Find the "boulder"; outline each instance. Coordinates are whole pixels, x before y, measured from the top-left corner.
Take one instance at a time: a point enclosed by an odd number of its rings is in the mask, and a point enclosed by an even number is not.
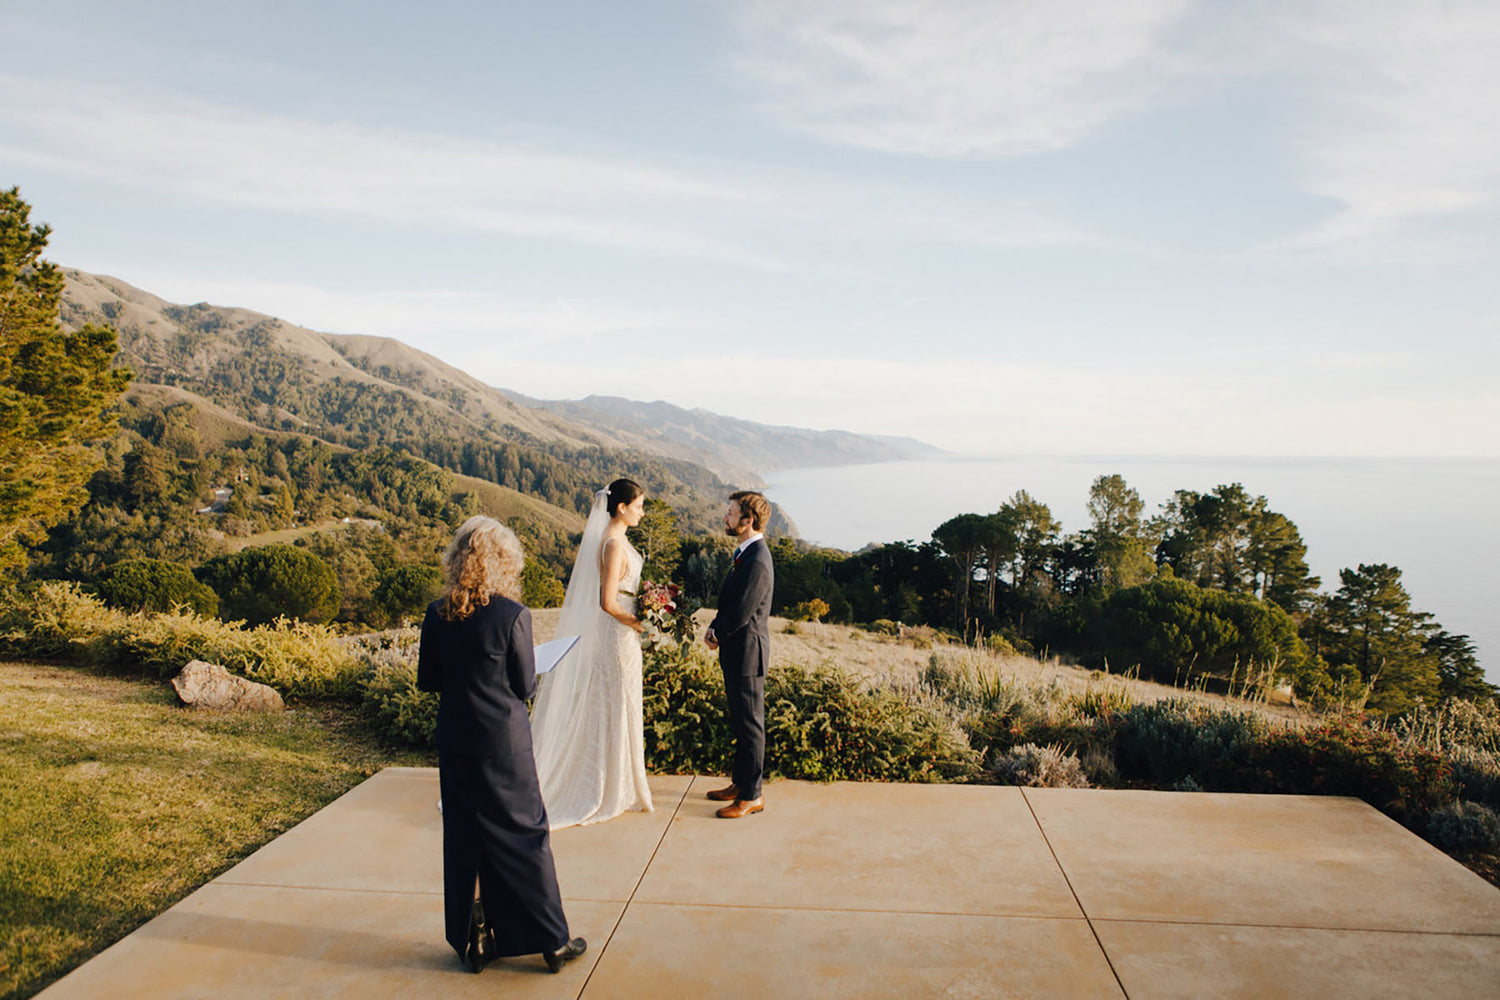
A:
[[[237,711],[279,711],[285,708],[281,696],[271,687],[230,674],[222,665],[193,659],[170,682],[183,702],[195,708]]]

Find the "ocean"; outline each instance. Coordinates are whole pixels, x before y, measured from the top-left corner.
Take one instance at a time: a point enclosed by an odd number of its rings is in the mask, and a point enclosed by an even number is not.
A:
[[[1385,562],[1399,567],[1414,609],[1432,613],[1445,630],[1470,636],[1491,683],[1500,683],[1500,503],[1500,459],[1255,458],[1200,457],[954,456],[912,461],[778,471],[765,475],[767,495],[784,509],[808,542],[853,551],[871,542],[927,541],[933,528],[958,513],[990,513],[1020,488],[1048,505],[1067,533],[1088,527],[1086,508],[1089,486],[1099,475],[1118,474],[1139,492],[1149,517],[1177,488],[1206,492],[1221,484],[1239,483],[1297,524],[1308,550],[1307,561],[1327,592],[1338,588],[1338,569]]]

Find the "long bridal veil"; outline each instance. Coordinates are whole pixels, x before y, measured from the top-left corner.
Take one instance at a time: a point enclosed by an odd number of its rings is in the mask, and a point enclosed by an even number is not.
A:
[[[589,666],[597,661],[606,635],[603,619],[608,617],[600,607],[600,554],[609,520],[606,489],[595,494],[557,623],[556,638],[579,635],[579,641],[554,670],[540,676],[532,712],[533,748],[541,790],[554,828],[566,822],[578,802],[598,802],[604,787],[603,767],[573,766],[582,761],[601,761],[605,755],[604,734],[597,725],[589,725],[590,713],[585,710],[591,700],[607,694],[592,689],[603,681]],[[580,776],[598,775],[597,787],[579,787]]]
[[[607,506],[608,490],[600,490],[595,494],[567,587],[555,634],[559,638],[572,635],[580,635],[580,645],[589,638],[590,633],[596,632],[601,617],[605,615],[599,604],[601,576],[600,555],[610,516]],[[578,654],[583,651],[575,649],[569,658],[575,662],[584,660]]]

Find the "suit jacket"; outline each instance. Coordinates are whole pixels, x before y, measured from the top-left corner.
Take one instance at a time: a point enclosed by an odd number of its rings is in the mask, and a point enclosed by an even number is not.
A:
[[[437,738],[439,752],[491,757],[531,752],[532,740],[526,701],[535,693],[536,681],[530,612],[523,605],[497,594],[462,621],[447,621],[440,612],[444,599],[429,604],[421,629],[417,681],[420,690],[440,692]]]
[[[774,583],[774,571],[768,546],[763,538],[749,545],[742,554],[737,566],[729,573],[722,587],[716,616],[710,626],[718,641],[721,664],[727,673],[736,673],[746,676],[764,676],[769,662],[769,619]]]

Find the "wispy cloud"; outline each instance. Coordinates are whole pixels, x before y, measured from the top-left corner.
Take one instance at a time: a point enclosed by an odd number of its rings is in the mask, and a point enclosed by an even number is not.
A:
[[[0,105],[0,160],[134,188],[164,191],[200,203],[335,219],[352,218],[599,246],[658,256],[708,260],[770,271],[805,265],[806,239],[793,227],[810,224],[823,240],[918,240],[990,246],[1090,245],[1103,242],[1082,229],[1028,210],[990,203],[980,206],[873,182],[855,182],[811,172],[741,164],[660,165],[611,152],[558,150],[531,139],[492,141],[283,117],[171,97],[114,93],[95,88],[0,76],[8,100]]]
[[[488,142],[274,116],[176,98],[118,95],[90,88],[0,77],[9,98],[0,109],[0,122],[20,138],[0,147],[5,159],[137,187],[165,190],[205,203],[331,217],[354,217],[578,242],[674,256],[698,257],[773,268],[778,262],[689,224],[694,211],[718,216],[745,199],[745,192],[702,176],[646,165],[533,148],[524,142]]]
[[[1354,0],[1327,0],[1311,7],[1297,7],[1280,21],[1285,31],[1310,48],[1317,68],[1312,75],[1332,107],[1307,150],[1306,187],[1342,206],[1333,217],[1296,241],[1306,246],[1328,246],[1391,236],[1430,221],[1443,222],[1495,211],[1500,205],[1500,123],[1494,97],[1500,90],[1500,8],[1488,0],[1386,0],[1377,4]]]
[[[759,106],[778,122],[830,142],[890,152],[934,156],[1023,154],[1069,147],[1107,119],[1143,106],[1169,68],[1160,39],[1190,8],[1185,0],[902,0],[747,0],[737,18],[740,37],[735,66],[757,93]]]

